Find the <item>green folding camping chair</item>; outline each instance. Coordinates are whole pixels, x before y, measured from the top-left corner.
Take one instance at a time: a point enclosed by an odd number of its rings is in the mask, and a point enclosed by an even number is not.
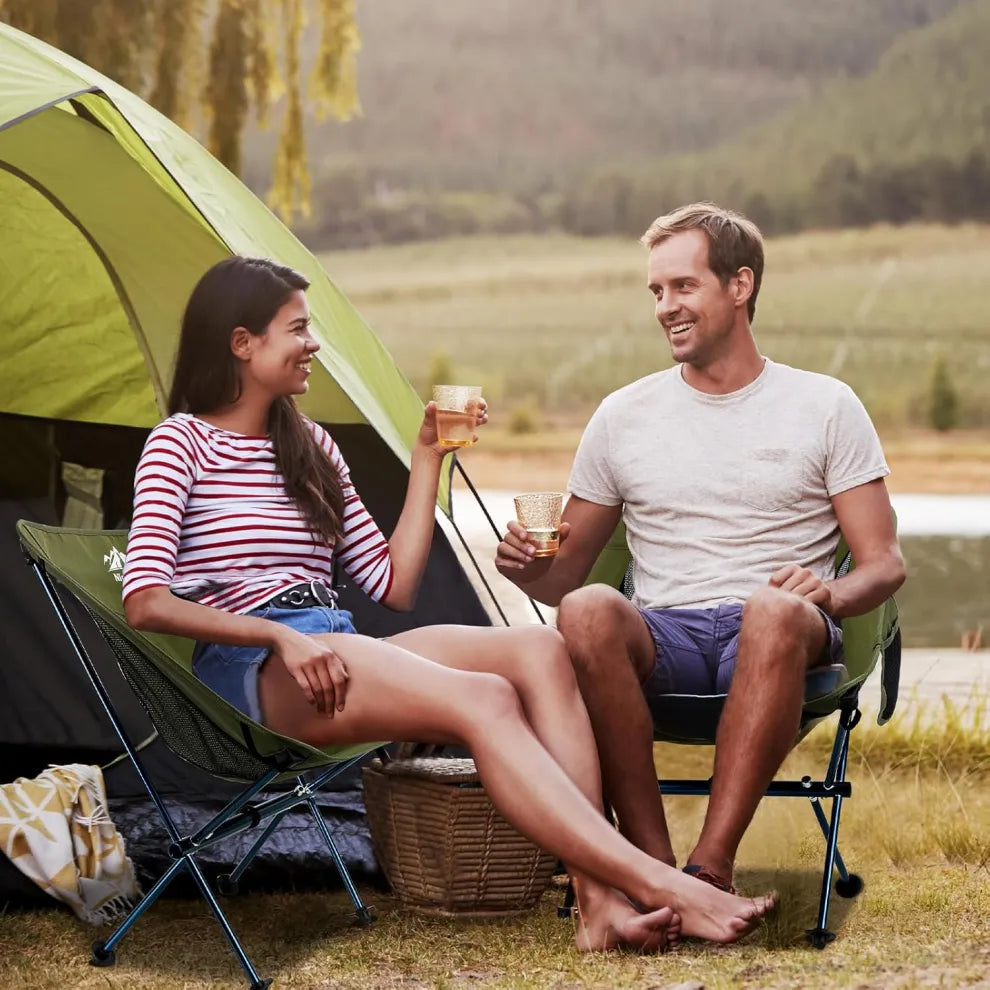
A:
[[[93,942],[91,965],[113,966],[116,946],[182,869],[188,870],[219,923],[253,988],[268,987],[272,981],[258,976],[195,859],[199,851],[240,832],[265,825],[253,845],[232,872],[219,880],[220,892],[234,892],[240,877],[286,812],[305,804],[313,814],[362,924],[371,920],[313,798],[322,786],[376,749],[385,760],[389,755],[378,746],[364,745],[319,749],[273,732],[248,718],[203,685],[191,672],[192,641],[135,631],[128,626],[122,609],[120,580],[126,546],[127,531],[91,531],[51,527],[22,520],[16,524],[20,542],[134,767],[156,806],[170,839],[167,849],[172,864],[111,936]],[[177,755],[219,778],[245,783],[245,789],[193,835],[181,835],[123,726],[114,705],[66,611],[59,589],[64,589],[80,601],[111,648],[124,675],[146,709],[161,738]],[[265,788],[285,780],[293,780],[297,786],[287,793],[253,802]]]
[[[826,926],[832,890],[844,898],[856,897],[864,887],[861,876],[848,871],[837,846],[842,801],[852,795],[852,784],[845,777],[851,731],[862,718],[858,704],[859,688],[882,660],[881,704],[876,721],[881,725],[890,720],[896,704],[900,669],[901,641],[896,603],[892,598],[869,613],[842,621],[845,663],[815,668],[808,672],[798,742],[817,724],[835,712],[839,713],[838,726],[825,776],[817,781],[808,776],[796,781],[772,781],[766,796],[808,798],[825,839],[826,851],[816,926],[805,933],[810,944],[821,950],[836,937]],[[705,696],[670,694],[653,703],[655,741],[699,745],[714,745],[717,728],[727,694]],[[607,583],[617,587],[628,597],[633,596],[632,569],[623,526],[619,526],[589,577],[588,583]],[[659,779],[658,785],[663,795],[711,795],[710,779]],[[835,556],[835,577],[843,576],[855,565],[845,540],[841,540]],[[559,913],[563,917],[570,916],[575,896],[570,885]],[[829,817],[823,809],[822,802],[832,800]],[[833,884],[833,872],[839,875]]]

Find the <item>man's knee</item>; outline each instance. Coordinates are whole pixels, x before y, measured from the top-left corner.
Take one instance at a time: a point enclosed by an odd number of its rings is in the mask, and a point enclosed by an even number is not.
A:
[[[624,657],[636,667],[652,659],[652,646],[649,635],[636,610],[620,592],[605,585],[589,585],[564,596],[558,611],[557,626],[562,635],[572,662],[579,675],[612,668],[619,658]]]
[[[557,626],[569,649],[577,644],[614,639],[615,631],[622,623],[623,614],[629,607],[628,601],[617,591],[605,585],[597,584],[583,587],[569,593],[562,600],[558,609]]]
[[[775,588],[768,587],[759,590],[746,601],[742,615],[742,635],[754,635],[771,648],[760,651],[760,655],[769,657],[778,654],[783,654],[808,645],[821,633],[823,628],[822,617],[815,606],[795,595]]]

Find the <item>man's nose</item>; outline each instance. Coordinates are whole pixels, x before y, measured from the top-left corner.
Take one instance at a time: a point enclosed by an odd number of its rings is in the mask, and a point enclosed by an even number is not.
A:
[[[657,304],[657,318],[663,322],[679,310],[679,304],[673,297],[668,295],[659,300]]]

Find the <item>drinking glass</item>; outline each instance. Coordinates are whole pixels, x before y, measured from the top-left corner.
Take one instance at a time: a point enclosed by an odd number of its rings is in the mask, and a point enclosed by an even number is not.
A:
[[[559,534],[563,497],[563,492],[537,492],[521,494],[514,498],[517,520],[528,532],[529,539],[535,546],[535,557],[545,557],[557,555],[559,547]]]
[[[437,408],[436,419],[439,444],[452,450],[473,444],[478,420],[479,401],[482,395],[482,388],[478,386],[448,385],[433,385],[433,397]]]

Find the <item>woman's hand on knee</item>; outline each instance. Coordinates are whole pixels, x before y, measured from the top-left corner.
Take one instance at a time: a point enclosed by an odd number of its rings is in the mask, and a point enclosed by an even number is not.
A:
[[[286,669],[297,683],[310,704],[314,704],[320,713],[332,719],[335,711],[343,711],[349,676],[343,660],[330,648],[318,640],[282,626],[282,632],[276,645],[276,649]]]

